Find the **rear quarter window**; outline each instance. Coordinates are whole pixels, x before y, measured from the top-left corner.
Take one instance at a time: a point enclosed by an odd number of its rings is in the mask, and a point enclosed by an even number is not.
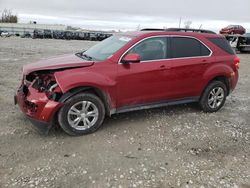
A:
[[[228,41],[224,38],[219,38],[220,37],[216,38],[208,38],[209,42],[210,41],[221,49],[229,54],[233,55],[234,54],[235,54],[234,50],[232,49]]]
[[[177,58],[190,57],[209,56],[211,52],[210,51],[206,46],[201,43],[201,42],[194,38],[184,37],[172,37],[171,40],[171,58]]]

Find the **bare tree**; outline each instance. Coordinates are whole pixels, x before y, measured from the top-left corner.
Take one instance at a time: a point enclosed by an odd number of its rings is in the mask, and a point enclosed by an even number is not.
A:
[[[192,23],[192,21],[188,20],[184,22],[184,27],[187,29],[189,29]]]
[[[141,28],[140,24],[138,24],[136,30],[136,31],[140,31],[140,26]]]
[[[0,22],[5,23],[16,23],[18,22],[18,18],[17,15],[13,15],[11,10],[4,9],[3,13],[2,11],[2,15],[0,21]]]

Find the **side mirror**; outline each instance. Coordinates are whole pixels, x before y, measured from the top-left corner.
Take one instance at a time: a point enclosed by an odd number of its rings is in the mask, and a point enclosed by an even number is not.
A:
[[[125,64],[134,63],[139,63],[140,61],[140,55],[136,53],[130,53],[132,54],[128,54],[122,59],[121,63]]]

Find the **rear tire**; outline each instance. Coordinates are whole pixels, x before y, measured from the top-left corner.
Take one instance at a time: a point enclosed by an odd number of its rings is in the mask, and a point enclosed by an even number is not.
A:
[[[207,86],[201,97],[199,102],[200,106],[204,112],[208,112],[213,113],[211,112],[216,112],[220,109],[221,109],[224,104],[228,93],[226,85],[223,82],[219,81],[213,81]]]
[[[95,95],[90,93],[82,93],[71,97],[71,98],[66,101],[63,107],[59,110],[58,117],[58,121],[61,128],[68,134],[72,136],[78,136],[95,132],[102,124],[105,116],[105,110],[103,102]]]

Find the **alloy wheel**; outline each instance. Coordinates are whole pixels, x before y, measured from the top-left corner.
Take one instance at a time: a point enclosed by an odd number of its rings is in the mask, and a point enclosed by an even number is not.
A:
[[[217,108],[221,105],[223,101],[225,96],[225,92],[222,87],[216,87],[214,88],[210,91],[210,92],[208,96],[208,103],[209,107],[213,109]]]
[[[97,106],[93,103],[89,101],[81,101],[71,106],[71,107],[68,112],[67,117],[69,125],[73,128],[77,130],[83,130],[88,129],[93,126],[97,122],[99,114]]]

